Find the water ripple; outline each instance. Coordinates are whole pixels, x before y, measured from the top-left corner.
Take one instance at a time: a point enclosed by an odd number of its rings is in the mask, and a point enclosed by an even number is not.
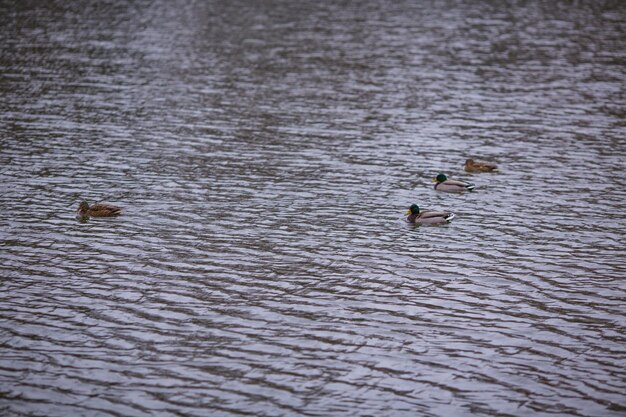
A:
[[[172,416],[176,415],[335,416],[548,415],[615,416],[624,414],[626,335],[624,272],[625,183],[619,172],[626,162],[624,142],[624,6],[597,2],[516,4],[412,3],[346,3],[148,2],[56,2],[0,6],[0,40],[5,47],[0,62],[0,208],[0,289],[0,415]],[[452,210],[458,217],[442,227],[414,227],[402,217],[411,202],[427,208]],[[81,200],[111,202],[124,208],[121,217],[76,221],[74,212]],[[476,183],[476,192],[454,196],[434,191],[430,179],[440,172]],[[500,174],[468,174],[461,167],[468,156],[498,162]]]

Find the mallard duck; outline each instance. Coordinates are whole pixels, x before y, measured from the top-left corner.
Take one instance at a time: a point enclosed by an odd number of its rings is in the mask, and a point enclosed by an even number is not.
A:
[[[452,221],[455,217],[453,213],[441,211],[427,210],[421,210],[417,204],[410,205],[410,207],[406,214],[407,214],[407,222],[415,224],[435,224],[448,223]]]
[[[436,178],[433,178],[432,182],[436,182],[434,189],[438,191],[451,192],[455,192],[474,191],[475,185],[471,183],[464,181],[448,179],[448,177],[444,174],[440,173]]]
[[[474,161],[473,159],[467,159],[464,166],[465,171],[470,172],[497,172],[498,170],[497,165],[493,163],[487,162]]]
[[[90,206],[86,201],[81,202],[77,211],[77,217],[81,219],[85,219],[89,217],[108,217],[115,216],[121,214],[121,208],[112,205],[100,203],[97,203]]]

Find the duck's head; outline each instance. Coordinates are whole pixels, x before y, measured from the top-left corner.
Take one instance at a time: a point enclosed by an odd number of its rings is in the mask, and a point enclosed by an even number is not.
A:
[[[82,221],[86,221],[89,217],[89,205],[86,201],[82,201],[84,202],[81,202],[78,209],[76,213],[76,218],[82,222]]]
[[[419,214],[420,210],[419,206],[416,204],[412,204],[409,208],[406,214],[408,215],[415,214]]]
[[[468,159],[465,161],[465,165],[473,165],[474,163],[473,159]]]
[[[445,181],[448,179],[446,175],[442,173],[441,173],[437,175],[438,176],[434,178],[433,177],[432,182],[435,182],[440,183]]]

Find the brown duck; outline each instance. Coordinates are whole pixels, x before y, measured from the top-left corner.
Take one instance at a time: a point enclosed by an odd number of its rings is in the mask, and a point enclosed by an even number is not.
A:
[[[487,162],[474,161],[473,159],[467,159],[464,166],[466,172],[497,172],[498,170],[497,165],[493,163]]]
[[[100,203],[97,203],[90,206],[86,201],[81,202],[77,211],[77,217],[81,219],[86,219],[90,217],[108,217],[115,216],[121,214],[121,208],[112,205]]]

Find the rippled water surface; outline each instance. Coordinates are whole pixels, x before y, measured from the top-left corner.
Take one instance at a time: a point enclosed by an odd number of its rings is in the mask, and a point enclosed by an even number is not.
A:
[[[626,3],[594,1],[475,2],[463,1],[153,1],[97,1],[0,2],[0,368],[0,415],[7,416],[618,416],[626,414],[626,215],[626,99]],[[406,225],[403,214],[410,204],[455,212],[454,222],[437,228]],[[74,215],[80,200],[114,202],[125,210],[121,217],[78,222]],[[478,184],[474,193],[456,195],[434,192],[430,179],[439,172]],[[497,162],[500,174],[468,174],[461,169],[467,157]]]

